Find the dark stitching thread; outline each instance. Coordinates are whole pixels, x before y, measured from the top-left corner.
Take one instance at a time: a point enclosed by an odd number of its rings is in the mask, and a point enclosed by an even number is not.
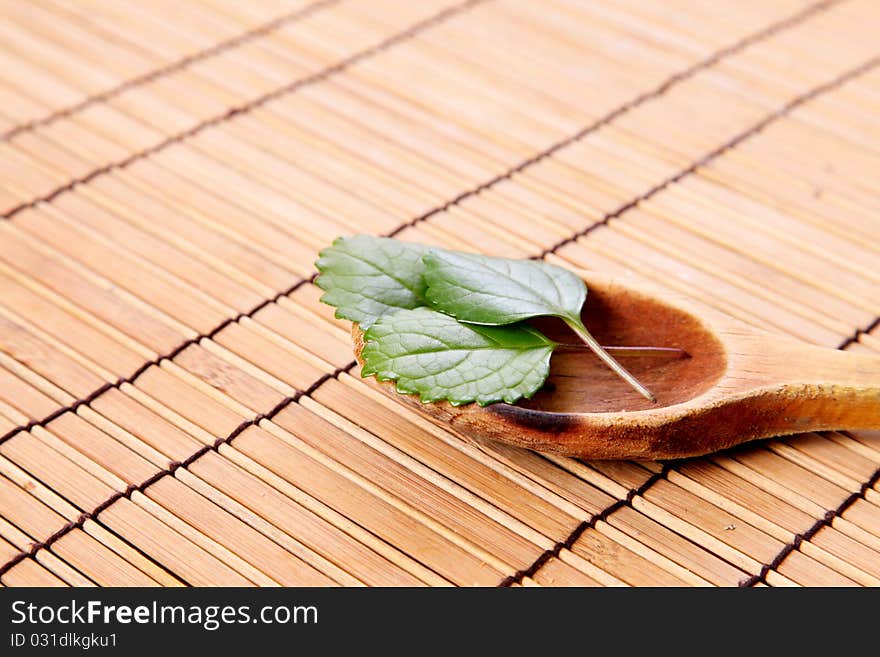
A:
[[[515,584],[520,584],[525,577],[533,577],[551,558],[558,557],[563,549],[571,549],[580,537],[589,529],[593,528],[600,522],[605,520],[611,515],[622,508],[631,504],[635,497],[642,495],[658,481],[665,478],[672,467],[670,463],[664,463],[661,470],[655,473],[638,487],[630,490],[624,499],[618,500],[597,514],[579,524],[564,541],[556,543],[553,548],[546,550],[526,569],[521,570],[505,578],[498,587],[509,587]]]
[[[672,76],[652,90],[638,96],[586,127],[484,183],[459,195],[441,206],[436,207],[391,231],[387,236],[392,237],[404,230],[444,211],[506,180],[538,163],[596,131],[643,103],[664,95],[670,88],[718,62],[722,59],[804,20],[817,13],[837,3],[841,0],[830,0],[814,5],[745,38],[686,69]],[[622,212],[632,206],[626,206],[617,212]],[[554,250],[568,242],[564,242],[557,245]],[[543,252],[539,258],[553,250]]]
[[[750,576],[739,583],[739,587],[752,587],[760,583],[766,583],[766,577],[771,570],[776,570],[792,551],[797,550],[804,541],[808,541],[825,526],[830,526],[834,519],[840,516],[859,499],[864,497],[868,489],[872,488],[880,479],[880,469],[878,469],[868,481],[861,486],[860,490],[847,497],[836,509],[828,511],[805,532],[797,535],[790,543],[786,544],[771,562],[763,565],[758,574]],[[857,341],[860,336],[872,332],[880,323],[880,316],[863,329],[858,329],[849,337],[844,340],[837,348],[842,350]]]
[[[38,426],[43,427],[60,416],[69,411],[75,412],[80,406],[88,405],[102,394],[111,389],[119,389],[123,384],[132,383],[151,367],[159,365],[163,360],[172,360],[190,346],[197,344],[204,339],[212,339],[221,331],[233,323],[239,322],[242,318],[249,318],[268,305],[276,302],[282,297],[289,295],[308,282],[313,281],[316,276],[301,280],[272,298],[261,302],[257,306],[246,312],[225,320],[207,334],[200,334],[193,338],[187,339],[167,354],[159,356],[143,364],[133,373],[127,377],[121,377],[114,382],[105,384],[84,398],[78,400],[67,406],[58,409],[42,419],[32,421],[27,424],[15,428],[0,437],[0,445],[20,433],[28,431]]]
[[[857,501],[864,498],[867,491],[875,486],[880,480],[880,469],[878,469],[867,482],[861,486],[860,490],[849,495],[836,509],[828,511],[809,528],[806,532],[796,535],[794,539],[783,548],[769,564],[763,565],[759,573],[739,582],[739,587],[752,587],[760,583],[766,583],[766,577],[771,570],[776,570],[792,551],[797,550],[804,541],[809,541],[823,528],[831,525],[833,521],[844,513]]]
[[[880,57],[874,57],[861,65],[824,84],[818,86],[807,93],[794,99],[747,130],[742,132],[724,144],[708,153],[695,163],[673,175],[631,201],[623,205],[585,229],[545,250],[537,257],[541,258],[607,224],[629,210],[709,163],[746,140],[758,134],[772,123],[784,117],[793,110],[820,95],[827,92],[868,71],[880,63]]]
[[[219,43],[207,49],[180,59],[143,75],[135,77],[105,91],[87,98],[67,108],[53,112],[47,115],[12,128],[0,135],[0,141],[7,141],[20,134],[51,123],[59,119],[64,118],[98,103],[107,101],[129,90],[183,69],[188,66],[243,44],[274,31],[288,23],[305,18],[317,11],[338,4],[339,0],[320,0],[310,5],[272,20],[237,36]]]
[[[331,373],[322,375],[305,390],[283,399],[267,412],[258,414],[252,418],[242,422],[237,426],[224,438],[219,438],[209,445],[203,446],[184,460],[171,462],[166,468],[158,471],[139,484],[129,485],[124,492],[116,492],[90,512],[81,513],[76,520],[67,523],[44,541],[32,543],[29,550],[21,552],[0,567],[0,577],[24,559],[35,556],[40,549],[48,549],[58,540],[75,529],[81,529],[86,521],[91,519],[98,522],[98,515],[123,497],[129,499],[134,492],[144,492],[147,488],[166,476],[173,475],[179,468],[186,468],[207,453],[213,451],[218,451],[220,447],[231,442],[248,428],[258,425],[264,419],[271,420],[287,406],[311,394],[330,379],[336,379],[344,372],[348,372],[356,366],[356,361],[352,361],[347,364],[337,368]]]
[[[48,549],[64,536],[75,529],[81,529],[86,521],[97,517],[97,515],[119,499],[131,495],[133,486],[129,486],[125,493],[116,493],[90,513],[86,512],[81,514],[76,520],[67,523],[44,541],[32,543],[30,549],[21,552],[0,567],[0,578],[21,562],[28,558],[36,558],[37,553],[42,549]],[[112,533],[149,561],[155,564],[160,568],[167,571],[164,567],[139,548],[132,544],[112,530],[106,529]],[[175,573],[172,575],[185,584],[190,585],[179,575]]]
[[[845,339],[838,345],[837,349],[844,349],[856,342],[857,342],[862,335],[870,334],[874,330],[880,325],[880,316],[878,316],[869,324],[864,328],[859,328],[855,330],[853,334]]]
[[[405,30],[313,74],[300,78],[289,84],[244,103],[147,148],[118,161],[104,165],[40,197],[21,203],[2,214],[3,218],[8,219],[25,210],[50,201],[79,185],[86,183],[101,175],[117,169],[122,169],[137,161],[153,155],[169,146],[183,141],[197,134],[206,128],[221,124],[240,114],[247,113],[297,89],[319,82],[361,61],[415,36],[422,31],[486,0],[467,0],[462,3],[446,9],[428,18],[416,23]]]
[[[291,294],[304,285],[312,282],[318,277],[316,273],[307,279],[303,279],[271,298],[263,301],[247,312],[239,313],[236,317],[226,319],[208,333],[199,335],[183,342],[167,354],[159,356],[143,364],[129,376],[120,378],[115,382],[105,384],[84,398],[78,400],[67,406],[59,408],[40,420],[34,420],[25,425],[17,427],[0,436],[0,445],[20,433],[29,431],[38,426],[43,427],[67,412],[75,412],[80,406],[88,405],[98,397],[111,389],[119,389],[124,383],[132,383],[154,365],[158,365],[165,360],[172,360],[190,346],[198,343],[203,339],[212,339],[225,328],[245,318],[250,318],[265,307]],[[339,371],[336,371],[330,376],[338,376]],[[355,362],[349,366],[353,367]]]
[[[81,405],[87,405],[92,401],[110,389],[116,386],[116,384],[107,383],[102,386],[91,393],[86,397],[78,400],[68,406],[57,409],[41,420],[33,420],[24,425],[15,428],[0,437],[0,445],[4,442],[20,432],[26,432],[38,426],[43,426],[48,423],[69,411],[75,412]]]

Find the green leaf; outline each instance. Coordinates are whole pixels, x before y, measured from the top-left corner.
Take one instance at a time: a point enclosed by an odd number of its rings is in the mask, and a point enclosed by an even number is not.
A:
[[[425,288],[422,257],[429,250],[424,246],[391,239],[360,234],[336,239],[332,246],[321,251],[315,266],[321,273],[314,283],[326,292],[320,300],[337,308],[336,317],[358,322],[363,329],[368,328],[385,313],[427,305],[424,295]]]
[[[613,370],[643,396],[652,401],[656,401],[654,395],[608,353],[587,330],[581,318],[581,310],[586,297],[586,286],[580,278],[570,271],[544,262],[484,256],[478,254],[431,250],[424,256],[426,289],[425,295],[433,307],[464,322],[489,325],[504,325],[539,316],[558,316]]]
[[[315,283],[326,291],[321,300],[337,308],[336,316],[358,322],[365,331],[380,319],[390,314],[431,305],[437,310],[470,324],[489,325],[509,325],[535,316],[548,315],[561,317],[599,357],[644,396],[653,400],[653,395],[606,352],[588,332],[580,318],[580,311],[586,296],[586,287],[576,275],[564,269],[539,261],[515,260],[442,250],[395,240],[364,235],[337,239],[332,246],[322,251],[315,266],[321,272]],[[483,388],[492,384],[483,381],[478,385],[465,377],[448,398],[455,403],[466,403],[469,397],[482,403],[523,396],[526,390],[537,390],[543,381],[535,379],[532,372],[531,377],[503,390],[500,386],[493,391],[494,398],[485,397]],[[460,328],[488,340],[494,339],[494,332],[472,327]],[[526,349],[519,360],[513,358],[511,368],[522,367],[531,353]],[[440,388],[436,387],[419,391],[423,399],[430,398]],[[513,338],[501,332],[500,345]],[[404,378],[397,377],[400,388],[408,385]],[[534,338],[536,331],[520,327]],[[462,367],[469,361],[462,357]],[[441,384],[449,379],[440,376]]]
[[[537,331],[525,325],[495,327],[464,324],[449,316],[426,308],[417,308],[383,316],[365,333],[362,376],[376,375],[377,379],[397,381],[397,391],[407,394],[418,394],[422,402],[448,400],[455,406],[477,401],[482,406],[499,401],[513,403],[523,397],[530,397],[541,388],[549,373],[549,362],[555,344]]]
[[[431,250],[423,258],[425,266],[426,297],[433,307],[466,322],[490,325],[504,325],[539,316],[549,315],[580,322],[580,312],[586,296],[586,286],[580,278],[568,270],[544,262],[529,260],[517,260],[466,253]]]

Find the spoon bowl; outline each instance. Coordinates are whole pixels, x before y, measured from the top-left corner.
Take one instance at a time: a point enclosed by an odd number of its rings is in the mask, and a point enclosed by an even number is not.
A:
[[[456,407],[446,402],[424,404],[415,396],[398,393],[393,382],[375,382],[383,392],[468,437],[496,440],[541,451],[589,459],[667,459],[705,454],[751,440],[786,434],[824,430],[880,429],[880,358],[813,346],[787,337],[763,332],[731,317],[669,292],[623,282],[592,272],[582,272],[589,291],[583,310],[583,321],[601,344],[676,347],[687,351],[690,358],[627,357],[620,362],[658,397],[656,404],[644,399],[588,350],[562,349],[553,354],[548,382],[534,397],[514,404],[468,405]],[[542,318],[532,323],[549,337],[565,344],[578,340],[558,319]],[[352,330],[358,359],[363,345],[363,335],[356,324]]]

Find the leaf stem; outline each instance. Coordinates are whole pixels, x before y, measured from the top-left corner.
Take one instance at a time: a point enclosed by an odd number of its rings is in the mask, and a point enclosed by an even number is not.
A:
[[[619,376],[644,397],[652,402],[656,403],[656,397],[629,372],[614,359],[598,342],[589,332],[581,321],[564,317],[565,322],[597,356]]]
[[[611,354],[617,357],[644,357],[670,359],[683,359],[690,358],[690,354],[685,350],[673,347],[639,346],[616,346],[602,345],[602,348]],[[584,344],[557,343],[556,348],[562,351],[592,351],[591,348]]]

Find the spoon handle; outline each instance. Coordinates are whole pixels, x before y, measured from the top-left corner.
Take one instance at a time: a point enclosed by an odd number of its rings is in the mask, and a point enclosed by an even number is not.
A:
[[[797,366],[801,371],[800,376],[805,382],[822,382],[842,387],[870,391],[880,394],[880,356],[810,346],[804,349]]]
[[[773,359],[777,374],[773,378],[781,384],[788,402],[784,415],[812,422],[818,427],[846,429],[880,429],[880,357],[876,356],[817,347],[799,345],[797,349],[776,351]]]

